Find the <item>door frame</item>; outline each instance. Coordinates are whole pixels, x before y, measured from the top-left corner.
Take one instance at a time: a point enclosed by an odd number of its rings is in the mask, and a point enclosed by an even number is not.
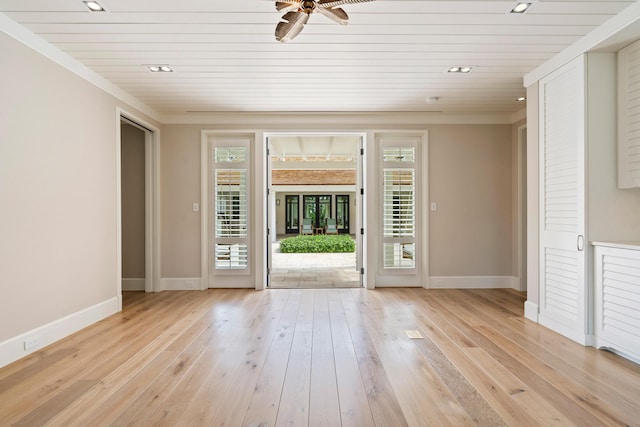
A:
[[[271,185],[271,173],[272,169],[269,151],[270,147],[269,138],[273,136],[290,135],[351,135],[359,137],[360,141],[356,155],[356,197],[359,202],[356,206],[356,269],[360,269],[360,287],[367,287],[366,277],[367,251],[366,253],[367,235],[365,226],[367,219],[367,201],[364,189],[367,182],[366,177],[366,151],[367,139],[370,134],[366,131],[275,131],[256,133],[256,146],[263,146],[263,152],[255,154],[262,157],[262,165],[264,169],[262,178],[264,186],[262,199],[265,207],[262,211],[264,230],[262,247],[266,249],[262,255],[263,269],[263,278],[261,282],[265,288],[269,288],[272,256],[271,251],[271,233],[276,233],[275,226],[275,194]],[[304,204],[303,194],[301,192],[299,206],[302,220]],[[261,135],[261,145],[257,142]],[[256,289],[264,289],[257,286]]]
[[[527,196],[526,192],[527,188],[527,124],[518,127],[517,132],[517,196],[517,262],[519,291],[527,291],[527,235],[526,231],[527,225]]]
[[[116,286],[118,302],[118,311],[122,311],[122,193],[121,189],[122,177],[121,150],[122,139],[121,130],[121,124],[123,120],[137,127],[145,132],[145,267],[145,292],[160,292],[160,203],[159,180],[160,167],[159,152],[160,130],[143,119],[132,113],[117,106],[116,111],[116,139],[115,143],[116,159],[116,274]]]

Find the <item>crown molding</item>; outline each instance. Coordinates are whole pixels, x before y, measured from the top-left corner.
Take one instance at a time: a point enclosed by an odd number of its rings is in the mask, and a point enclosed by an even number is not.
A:
[[[261,128],[266,130],[299,129],[308,129],[309,125],[320,129],[341,130],[351,130],[355,127],[360,128],[373,126],[377,128],[381,127],[394,128],[420,127],[425,125],[442,124],[513,124],[513,113],[488,113],[484,114],[462,113],[396,112],[212,112],[210,113],[189,113],[185,114],[163,115],[161,120],[162,124],[187,125],[210,125],[220,129],[244,127]]]
[[[112,83],[89,68],[21,25],[0,12],[0,31],[29,47],[49,59],[87,81],[102,90],[159,122],[161,117],[159,113],[147,105]]]

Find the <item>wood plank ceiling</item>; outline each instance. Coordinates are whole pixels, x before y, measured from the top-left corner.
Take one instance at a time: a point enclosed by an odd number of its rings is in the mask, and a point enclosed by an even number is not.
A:
[[[98,0],[107,11],[91,13],[80,0],[0,0],[0,11],[161,113],[209,112],[423,112],[470,113],[479,112],[513,113],[525,107],[515,99],[526,94],[521,81],[523,76],[634,2],[632,1],[535,1],[525,14],[509,14],[517,2],[510,0],[489,1],[425,0],[383,0],[343,6],[351,18],[348,26],[339,26],[316,12],[300,36],[286,44],[274,40],[274,29],[281,16],[271,0]],[[148,64],[169,64],[173,73],[150,73]],[[464,74],[446,73],[450,66],[473,65],[472,73]],[[434,103],[425,102],[431,96],[439,99]]]

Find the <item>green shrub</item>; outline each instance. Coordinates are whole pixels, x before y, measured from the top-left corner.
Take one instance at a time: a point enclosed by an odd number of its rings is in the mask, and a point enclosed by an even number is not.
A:
[[[299,235],[299,236],[283,239],[280,244],[280,252],[285,253],[334,253],[355,252],[355,242],[349,235]]]

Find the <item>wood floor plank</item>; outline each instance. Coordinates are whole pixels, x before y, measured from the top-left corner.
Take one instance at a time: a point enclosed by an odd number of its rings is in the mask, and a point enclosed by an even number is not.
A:
[[[411,298],[405,294],[402,299],[419,300],[423,298],[426,304],[417,304],[416,315],[420,328],[446,357],[447,359],[474,389],[470,391],[459,378],[453,377],[453,381],[457,380],[457,387],[450,387],[455,392],[458,399],[478,425],[502,425],[501,421],[496,419],[493,413],[485,408],[488,403],[492,408],[507,425],[530,426],[535,426],[539,425],[534,415],[515,404],[511,396],[501,388],[499,383],[485,373],[483,368],[467,356],[466,349],[478,348],[476,344],[455,327],[448,319],[446,312],[442,312],[438,307],[429,305],[431,299],[439,300],[445,292],[439,290],[427,293],[418,293]]]
[[[580,425],[602,425],[603,421],[593,412],[586,408],[586,403],[578,399],[574,401],[558,387],[558,382],[549,382],[541,375],[547,368],[542,365],[539,371],[532,370],[530,366],[535,360],[528,360],[526,354],[520,353],[515,357],[510,352],[518,352],[517,347],[512,345],[506,348],[497,344],[482,334],[482,327],[487,325],[471,315],[469,305],[456,300],[456,306],[461,309],[455,311],[443,309],[447,312],[447,318],[452,322],[471,339],[512,372],[521,380],[538,393],[551,399],[556,407],[562,408],[563,413]],[[567,378],[557,378],[560,380],[570,382]],[[440,301],[433,304],[442,306]],[[448,296],[445,300],[452,297]]]
[[[416,315],[403,304],[396,303],[393,294],[385,291],[371,296],[377,316],[373,317],[369,316],[369,321],[374,324],[380,341],[384,346],[378,348],[379,353],[388,357],[393,357],[394,362],[384,365],[396,367],[396,372],[391,374],[393,383],[404,409],[409,424],[413,426],[419,426],[423,423],[430,425],[441,425],[445,426],[454,425],[472,425],[473,421],[462,404],[458,401],[434,368],[422,355],[416,343],[411,341],[406,334],[405,330],[417,330]],[[424,406],[423,401],[434,402],[431,406]]]
[[[290,352],[275,425],[280,426],[307,426],[309,421],[309,404],[311,369],[311,357],[313,322],[313,289],[302,293],[302,298],[298,314]]]
[[[31,426],[37,426],[44,425],[59,413],[61,409],[65,408],[97,384],[98,380],[80,380],[75,382],[69,387],[62,391],[53,398],[13,424],[14,427]]]
[[[389,288],[385,289],[269,290],[260,292],[236,289],[152,293],[125,293],[124,310],[0,370],[0,425],[59,426],[201,426],[273,426],[277,425],[312,426],[482,426],[619,425],[640,426],[640,366],[610,353],[579,345],[523,317],[524,294],[511,290],[436,290]],[[417,330],[424,339],[409,340],[404,330]]]
[[[361,377],[366,390],[372,415],[375,425],[380,426],[395,426],[399,427],[408,426],[408,422],[405,418],[386,371],[381,361],[371,337],[366,328],[363,313],[359,310],[359,306],[354,298],[354,293],[342,293],[342,299],[354,348],[358,362]]]
[[[309,427],[333,427],[341,425],[340,408],[334,356],[334,351],[329,313],[328,290],[315,290],[314,297],[311,366],[309,421]]]
[[[269,351],[252,394],[251,399],[243,420],[242,425],[254,427],[275,425],[291,347],[302,296],[300,292],[292,292],[278,289],[278,293],[286,292],[289,297],[278,329],[274,334]]]

